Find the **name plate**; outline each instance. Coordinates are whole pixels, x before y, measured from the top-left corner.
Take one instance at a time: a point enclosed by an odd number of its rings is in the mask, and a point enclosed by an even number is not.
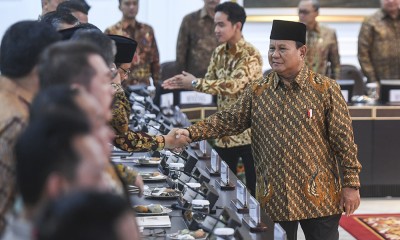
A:
[[[200,104],[204,105],[211,104],[213,99],[212,95],[195,91],[183,91],[181,92],[180,93],[180,104]]]
[[[261,221],[260,210],[260,206],[257,200],[252,196],[250,196],[249,203],[249,215],[252,221],[256,224],[260,223]]]
[[[226,162],[222,161],[221,162],[221,182],[226,185],[229,185],[229,168]]]
[[[346,102],[349,102],[349,91],[347,90],[341,90],[341,92]]]
[[[174,98],[173,93],[165,93],[167,94],[162,94],[160,97],[160,107],[162,108],[166,108],[171,107],[174,103]]]
[[[217,152],[213,149],[212,148],[211,155],[211,169],[215,172],[220,172],[220,164],[221,166],[220,158]]]
[[[237,180],[236,187],[237,191],[236,192],[236,197],[238,201],[243,205],[241,206],[247,206],[247,195],[246,186],[239,180]]]
[[[400,89],[393,89],[389,91],[389,102],[400,102]]]
[[[206,140],[201,140],[203,141],[200,141],[199,145],[199,149],[203,154],[204,155],[206,154],[207,150],[207,144]]]

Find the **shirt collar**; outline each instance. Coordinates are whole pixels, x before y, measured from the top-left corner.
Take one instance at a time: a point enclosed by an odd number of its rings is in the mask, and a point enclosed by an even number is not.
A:
[[[380,12],[381,10],[381,17],[380,15],[381,19],[393,19],[391,17],[385,10],[381,9]],[[400,14],[399,14],[396,19],[400,19]]]
[[[225,45],[225,51],[227,51],[231,54],[234,54],[241,49],[243,49],[244,44],[245,46],[245,41],[243,37],[241,37],[241,39],[234,45],[230,47],[229,46],[227,42]]]
[[[23,102],[28,105],[30,105],[34,97],[34,93],[31,92],[21,87],[13,81],[9,79],[4,76],[0,76],[0,85],[3,91],[6,91],[14,94]]]
[[[318,22],[317,21],[313,29],[310,30],[318,33],[320,33],[320,27]]]
[[[305,84],[307,76],[308,76],[308,67],[304,64],[297,76],[295,77],[293,85],[294,84],[295,84],[299,86],[301,88],[303,88]],[[277,89],[278,85],[279,87],[279,82],[281,81],[279,75],[275,72],[274,71],[273,82],[273,89]]]
[[[133,28],[140,28],[141,25],[140,24],[136,19],[135,25],[132,23],[135,23],[131,20],[127,20],[123,19],[120,21],[122,29],[126,30],[126,29],[130,27]]]
[[[212,19],[213,19],[213,17],[209,15],[205,7],[203,7],[200,12],[200,18],[204,18],[208,17]]]

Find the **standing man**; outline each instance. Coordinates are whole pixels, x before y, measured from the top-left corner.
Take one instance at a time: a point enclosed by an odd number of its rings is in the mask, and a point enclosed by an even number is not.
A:
[[[0,51],[0,71],[2,74],[0,77],[0,190],[0,238],[6,223],[5,216],[12,208],[14,202],[16,190],[15,162],[13,150],[17,138],[26,125],[27,120],[29,116],[29,105],[39,89],[39,79],[36,67],[40,53],[49,45],[61,39],[60,35],[49,25],[35,21],[22,21],[12,25],[5,33],[1,42]]]
[[[318,0],[302,0],[299,2],[298,9],[299,21],[305,24],[307,28],[306,43],[307,41],[307,50],[306,63],[309,68],[315,72],[337,80],[340,76],[340,59],[336,34],[334,30],[325,26],[320,25],[316,20],[316,19],[319,14],[320,5]]]
[[[56,11],[58,5],[62,2],[67,1],[65,0],[41,0],[42,8],[42,12],[41,16],[49,12]]]
[[[274,20],[271,32],[268,59],[273,71],[263,79],[248,86],[237,102],[229,108],[219,112],[185,129],[180,130],[176,133],[189,136],[193,141],[236,134],[248,128],[252,129],[252,146],[257,172],[257,197],[262,207],[272,219],[284,228],[290,240],[297,238],[298,223],[300,223],[307,239],[339,240],[338,225],[343,210],[348,215],[353,213],[358,207],[360,202],[359,187],[359,173],[362,167],[357,159],[357,148],[354,141],[351,121],[346,103],[342,96],[339,86],[336,81],[314,72],[307,67],[304,60],[307,52],[306,41],[306,27],[303,23]],[[340,170],[343,176],[343,184],[341,179]]]
[[[244,40],[242,33],[242,29],[246,19],[246,15],[244,8],[233,2],[225,2],[216,6],[214,19],[215,25],[215,32],[218,42],[222,44],[216,48],[212,55],[208,70],[204,78],[197,78],[190,73],[184,71],[183,73],[166,80],[162,86],[168,89],[191,89],[215,95],[217,95],[218,110],[225,110],[235,103],[247,85],[251,85],[251,82],[262,78],[262,58],[258,50],[252,45]],[[217,139],[215,148],[219,155],[228,163],[231,170],[236,174],[236,168],[239,158],[242,158],[245,167],[246,177],[246,184],[252,195],[255,195],[255,177],[254,162],[251,150],[251,145],[250,128],[241,134],[223,135]]]
[[[154,81],[155,86],[160,77],[160,72],[159,53],[153,29],[152,27],[146,24],[138,22],[136,18],[139,6],[139,0],[119,0],[119,8],[123,15],[123,17],[121,21],[110,27],[105,30],[105,34],[111,34],[124,36],[135,40],[139,43],[132,62],[131,71],[126,82],[127,85],[143,84],[148,86],[150,83],[150,76]]]
[[[215,7],[219,4],[220,0],[204,0],[204,7],[201,9],[186,15],[182,21],[179,32],[176,50],[176,60],[178,65],[179,73],[183,70],[191,73],[196,77],[202,77],[206,74],[207,70],[213,50],[219,45],[214,33],[214,23]]]
[[[367,17],[362,24],[358,40],[358,58],[363,72],[369,82],[378,82],[382,79],[400,79],[400,14],[400,0],[381,0],[381,9],[379,10],[371,16]]]

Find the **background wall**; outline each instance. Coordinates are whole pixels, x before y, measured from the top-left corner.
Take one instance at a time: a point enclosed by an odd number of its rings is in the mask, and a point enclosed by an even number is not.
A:
[[[170,61],[175,60],[175,52],[177,35],[182,18],[188,13],[197,10],[203,6],[203,0],[140,0],[138,20],[149,24],[154,28],[157,42],[159,49],[161,62]],[[357,58],[357,38],[363,17],[372,13],[377,9],[321,9],[321,16],[335,16],[322,19],[324,24],[336,29],[339,43],[339,48],[342,64],[351,64],[359,66]],[[268,69],[267,52],[272,18],[297,20],[296,16],[297,12],[297,8],[286,8],[282,9],[277,8],[273,9],[246,9],[247,15],[249,16],[243,30],[245,38],[259,49],[264,58],[264,70]],[[0,39],[8,27],[17,21],[24,20],[36,20],[41,12],[40,0],[0,0],[1,17],[0,18]],[[118,0],[86,0],[92,7],[89,13],[89,21],[103,30],[121,19],[121,14],[118,8]],[[241,4],[242,0],[236,1]]]

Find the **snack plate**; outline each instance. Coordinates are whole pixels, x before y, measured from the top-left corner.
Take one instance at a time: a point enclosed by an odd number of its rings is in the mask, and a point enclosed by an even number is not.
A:
[[[136,215],[141,216],[150,216],[165,215],[173,211],[169,208],[165,207],[161,205],[162,211],[163,212],[157,213],[146,213],[136,212],[135,210]],[[136,207],[135,205],[134,207]]]
[[[152,176],[153,174],[153,172],[144,172],[140,173],[140,174],[144,182],[153,182],[162,181],[167,179],[167,176],[162,174],[156,176]]]
[[[159,158],[148,158],[144,159],[134,159],[131,161],[137,165],[144,166],[157,166],[161,161],[161,159]]]
[[[179,233],[182,231],[177,231],[179,232],[168,234],[167,235],[167,239],[175,240],[182,239],[189,239],[202,240],[206,240],[208,236],[208,232],[207,234],[206,232],[204,237],[196,238],[195,238],[189,234],[183,234]],[[190,233],[196,232],[194,231],[190,231]],[[187,238],[184,237],[187,236]],[[190,238],[191,237],[193,238]]]
[[[159,199],[175,199],[179,197],[181,193],[176,191],[165,193],[164,191],[168,188],[155,188],[151,189],[146,189],[143,194],[146,198]],[[166,194],[168,195],[165,195]]]

